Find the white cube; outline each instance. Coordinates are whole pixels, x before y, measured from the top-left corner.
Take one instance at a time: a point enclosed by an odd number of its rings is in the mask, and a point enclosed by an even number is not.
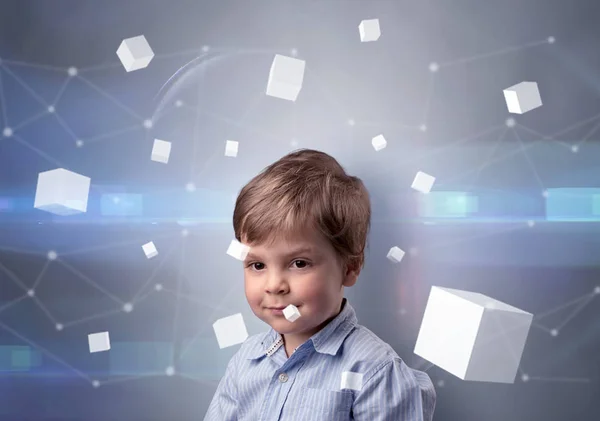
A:
[[[374,147],[375,151],[379,151],[387,146],[387,142],[385,139],[383,135],[378,135],[372,139],[372,146]]]
[[[153,242],[151,241],[142,246],[142,248],[145,254],[148,259],[155,257],[158,253],[156,248]]]
[[[238,153],[239,143],[240,142],[229,140],[227,140],[226,143],[225,152],[225,156],[232,157],[236,157]]]
[[[109,332],[101,332],[88,335],[88,340],[90,353],[100,352],[110,350],[110,345]]]
[[[288,321],[293,322],[297,320],[301,315],[297,307],[292,304],[283,309],[283,314],[284,316]]]
[[[266,94],[270,96],[292,101],[296,100],[302,87],[305,68],[305,61],[298,59],[277,54],[274,59],[271,66],[267,85]]]
[[[414,350],[416,354],[463,380],[505,383],[513,383],[515,378],[532,320],[534,315],[478,293],[434,286],[431,290]]]
[[[153,52],[144,35],[140,35],[132,38],[124,39],[121,43],[116,52],[126,71],[129,72],[141,69],[147,67],[154,56]]]
[[[397,246],[393,246],[389,251],[387,255],[388,259],[395,263],[399,263],[401,261],[405,254],[405,252],[398,247]]]
[[[411,186],[414,189],[421,192],[426,194],[430,192],[433,185],[435,181],[435,177],[432,176],[423,172],[419,171],[416,175]]]
[[[233,239],[230,244],[227,250],[227,254],[241,261],[245,260],[250,249],[250,247],[241,243],[235,239]]]
[[[213,327],[219,346],[221,349],[242,343],[247,339],[248,335],[246,327],[241,312],[218,320],[214,322]]]
[[[535,82],[524,81],[520,83],[503,90],[503,91],[509,113],[522,114],[539,107],[542,106],[542,103],[537,83]]]
[[[341,384],[340,389],[352,389],[358,391],[362,389],[363,378],[363,374],[354,372],[347,371],[342,373],[341,380]]]
[[[378,19],[371,19],[367,20],[363,20],[359,25],[359,30],[361,42],[366,42],[377,41],[381,35],[380,25]]]
[[[151,156],[151,160],[157,162],[167,164],[170,156],[171,148],[171,142],[166,141],[158,139],[155,139],[153,145]]]
[[[38,178],[34,203],[34,207],[57,215],[68,215],[86,212],[90,185],[90,178],[65,169],[60,168],[39,173]]]

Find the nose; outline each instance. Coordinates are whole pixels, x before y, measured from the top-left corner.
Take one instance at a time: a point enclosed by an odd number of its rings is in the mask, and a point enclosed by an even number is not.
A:
[[[266,279],[265,288],[265,292],[276,294],[286,293],[289,289],[289,285],[287,281],[283,275],[280,272],[274,271],[267,275]]]

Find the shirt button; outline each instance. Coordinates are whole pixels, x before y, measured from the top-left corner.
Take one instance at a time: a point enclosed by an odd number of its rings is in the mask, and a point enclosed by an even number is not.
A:
[[[288,378],[288,375],[285,373],[281,373],[279,376],[279,380],[282,384],[283,383],[287,382]]]

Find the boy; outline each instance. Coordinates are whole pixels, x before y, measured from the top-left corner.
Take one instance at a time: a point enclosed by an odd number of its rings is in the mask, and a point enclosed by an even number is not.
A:
[[[347,420],[392,421],[432,421],[437,394],[427,374],[409,368],[386,342],[358,323],[354,310],[343,296],[343,288],[354,286],[364,263],[364,251],[370,226],[371,206],[368,192],[360,179],[348,175],[334,158],[320,151],[303,149],[289,154],[267,167],[244,187],[237,198],[233,219],[236,240],[251,247],[244,263],[245,294],[253,313],[272,327],[268,332],[249,337],[231,359],[206,414],[205,421],[302,421],[343,421]],[[302,316],[292,323],[280,311],[290,304],[295,305]],[[342,385],[342,379],[349,376],[358,380]]]

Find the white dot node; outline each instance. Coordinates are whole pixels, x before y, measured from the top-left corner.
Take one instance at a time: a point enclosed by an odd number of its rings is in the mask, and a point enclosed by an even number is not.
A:
[[[573,145],[572,144],[571,149],[573,153],[577,153],[579,149],[579,146],[577,145]]]
[[[426,132],[427,130],[427,125],[423,124],[422,123],[419,127],[419,130],[423,132]]]
[[[556,40],[554,36],[550,36],[547,38],[547,42],[550,44],[556,43],[555,42]]]
[[[178,100],[175,102],[175,106],[178,108],[182,107],[183,106],[183,102],[182,100]]]
[[[406,309],[402,308],[399,310],[399,312],[401,315],[405,315],[407,313]]]
[[[291,140],[290,144],[292,147],[296,147],[298,146],[298,142],[295,138]]]
[[[52,105],[51,104],[48,108],[48,112],[50,113],[54,113],[55,111],[55,107]]]
[[[557,336],[559,332],[558,331],[557,329],[552,329],[550,332],[551,335],[553,336]]]
[[[157,291],[161,291],[163,288],[162,284],[156,284],[155,286],[155,290]]]
[[[433,73],[438,71],[439,69],[439,64],[435,62],[433,62],[429,64],[429,71]]]
[[[170,366],[168,367],[167,367],[165,371],[167,376],[173,376],[175,374],[175,370],[174,367]]]
[[[525,382],[529,381],[529,376],[527,374],[523,374],[521,377],[522,381]]]
[[[47,257],[50,260],[55,260],[57,257],[57,252],[52,250],[48,252]]]
[[[3,130],[3,135],[6,137],[11,137],[13,134],[13,130],[9,127],[5,127]]]
[[[516,123],[515,122],[514,118],[508,118],[505,123],[507,127],[511,128],[515,126]]]
[[[529,227],[533,227],[535,225],[535,221],[531,220],[529,220],[528,219],[527,224]]]
[[[600,286],[596,286],[594,289],[594,293],[596,294],[600,294]]]
[[[82,147],[84,143],[83,140],[78,139],[77,141],[76,139],[76,146],[78,147]]]
[[[123,310],[128,313],[132,311],[133,309],[133,305],[130,303],[126,303],[125,305],[124,303]]]
[[[419,252],[418,248],[414,247],[411,247],[409,250],[409,254],[411,254],[413,256],[417,256]]]
[[[92,383],[92,384],[94,388],[98,388],[100,386],[100,382],[98,380],[94,380]]]
[[[57,325],[56,323],[56,327],[55,325],[57,331],[62,331],[64,327],[62,324],[58,323]]]
[[[185,229],[184,228],[181,232],[181,234],[183,237],[187,237],[189,234],[189,230]]]
[[[210,50],[210,46],[206,45],[205,44],[202,48],[202,51],[206,53],[207,52]]]
[[[353,126],[355,126],[356,123],[354,119],[348,119],[347,121],[348,125]]]
[[[153,123],[151,119],[145,119],[143,123],[144,128],[149,129],[151,129],[153,127]]]
[[[32,289],[31,289],[27,291],[27,295],[30,297],[34,297],[35,293],[36,292]]]
[[[195,184],[191,182],[190,182],[186,184],[185,189],[189,192],[194,192],[196,189]]]
[[[290,52],[291,56],[296,57],[298,54],[298,50],[296,48],[292,48]]]
[[[549,196],[547,195],[549,195],[547,190],[545,190],[542,192],[542,196],[546,198]]]
[[[444,380],[440,380],[437,382],[437,386],[441,388],[444,387],[445,383],[444,384]]]
[[[77,75],[78,71],[76,67],[69,67],[67,71],[69,76],[71,76],[72,77]]]

